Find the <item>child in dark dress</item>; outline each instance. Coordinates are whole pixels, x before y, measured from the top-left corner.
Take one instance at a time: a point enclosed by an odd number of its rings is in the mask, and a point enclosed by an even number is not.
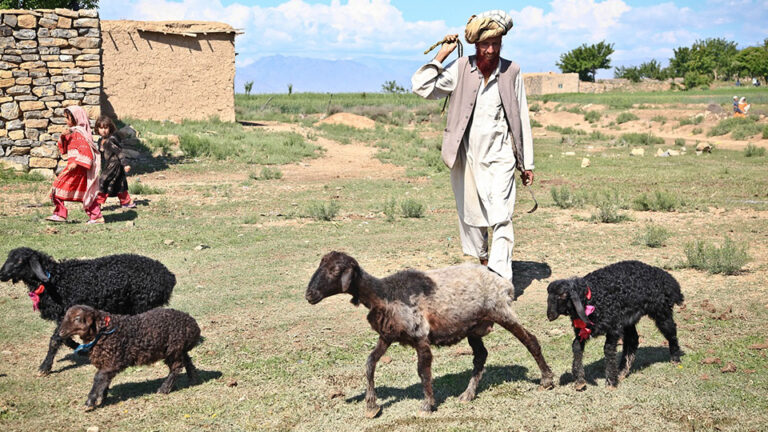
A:
[[[102,205],[109,197],[118,196],[122,208],[131,209],[136,207],[128,192],[128,186],[126,177],[126,173],[130,171],[131,166],[127,164],[122,152],[122,146],[119,138],[116,133],[116,127],[110,118],[106,116],[100,116],[95,124],[97,133],[101,136],[100,143],[102,159],[102,169],[100,177],[100,192],[98,196],[98,200]]]

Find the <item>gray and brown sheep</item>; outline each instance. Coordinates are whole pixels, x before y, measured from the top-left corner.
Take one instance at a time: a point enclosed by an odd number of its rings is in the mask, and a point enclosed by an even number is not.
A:
[[[513,286],[510,282],[478,264],[466,264],[423,272],[414,270],[401,271],[381,279],[366,273],[352,256],[339,252],[330,252],[323,257],[306,290],[305,297],[310,304],[315,304],[329,296],[344,293],[352,296],[351,302],[355,305],[362,304],[370,310],[367,318],[371,326],[380,335],[377,344],[367,361],[366,417],[374,417],[381,411],[376,402],[374,378],[376,364],[392,343],[397,342],[414,347],[418,357],[418,373],[422,382],[425,397],[420,410],[425,413],[431,412],[435,406],[432,385],[431,369],[432,355],[430,345],[451,345],[467,338],[474,355],[472,376],[466,389],[460,396],[460,401],[471,401],[475,396],[478,384],[482,376],[487,354],[481,338],[490,332],[494,323],[501,325],[517,337],[533,356],[542,374],[541,386],[548,389],[553,386],[553,375],[542,354],[537,338],[527,331],[519,321],[512,307]]]
[[[638,261],[622,261],[594,271],[583,277],[557,280],[548,285],[547,317],[551,322],[561,315],[569,316],[573,323],[575,337],[572,343],[573,359],[572,372],[575,377],[575,389],[580,390],[587,388],[582,361],[584,345],[590,337],[606,335],[604,348],[607,386],[617,386],[620,380],[628,375],[635,357],[639,341],[636,325],[643,315],[650,317],[667,340],[672,362],[679,362],[682,352],[679,346],[673,312],[673,305],[682,303],[684,299],[679,284],[672,275],[660,268],[651,266]],[[617,342],[623,337],[623,352],[620,362],[616,361]]]
[[[114,315],[83,305],[76,305],[68,309],[61,323],[59,332],[62,339],[78,335],[86,345],[90,361],[98,370],[86,402],[86,408],[91,409],[101,404],[105,398],[111,381],[119,372],[130,366],[145,365],[151,364],[159,360],[164,360],[169,369],[169,374],[156,392],[166,394],[171,391],[178,376],[185,367],[189,379],[195,382],[200,380],[188,352],[200,343],[200,330],[195,320],[186,313],[170,309],[157,308],[137,315]]]

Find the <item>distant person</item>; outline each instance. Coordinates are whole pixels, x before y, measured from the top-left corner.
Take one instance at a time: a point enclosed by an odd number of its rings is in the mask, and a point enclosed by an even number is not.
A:
[[[735,86],[740,87],[742,85],[739,78],[737,78],[736,77]]]
[[[739,101],[739,109],[742,114],[742,116],[744,116],[748,115],[751,105],[747,103],[746,97],[741,97]]]
[[[116,126],[109,117],[103,115],[98,118],[95,126],[98,134],[100,136],[99,145],[102,157],[102,169],[99,181],[100,185],[100,192],[97,199],[100,204],[104,204],[108,197],[117,197],[123,209],[131,209],[137,207],[129,195],[126,173],[131,171],[131,166],[127,164],[122,151],[122,144],[116,132]]]
[[[493,10],[470,18],[465,29],[465,40],[475,45],[476,55],[462,57],[445,66],[441,63],[457,48],[458,35],[448,35],[434,60],[421,67],[412,77],[413,92],[427,99],[437,99],[451,96],[442,148],[442,159],[451,171],[451,182],[456,201],[462,248],[465,254],[479,258],[480,262],[512,282],[512,254],[514,243],[512,220],[516,195],[515,180],[515,169],[520,170],[523,185],[530,185],[534,181],[533,144],[523,77],[518,64],[500,57],[502,38],[513,26],[512,19],[502,10]],[[488,249],[488,227],[494,228],[490,253]]]
[[[752,85],[755,87],[759,87],[760,85],[760,81],[755,77],[753,77],[752,80]]]
[[[99,192],[99,176],[101,161],[98,145],[93,141],[92,132],[87,113],[81,106],[69,106],[64,111],[68,129],[60,135],[58,142],[58,147],[61,154],[67,154],[67,165],[54,181],[51,197],[55,206],[54,214],[45,219],[52,222],[66,222],[68,211],[64,201],[78,201],[83,203],[83,208],[90,219],[85,223],[94,224],[103,224],[104,222],[97,197]]]
[[[733,96],[733,110],[734,116],[738,116],[736,115],[741,113],[741,111],[739,109],[739,100],[738,96]]]

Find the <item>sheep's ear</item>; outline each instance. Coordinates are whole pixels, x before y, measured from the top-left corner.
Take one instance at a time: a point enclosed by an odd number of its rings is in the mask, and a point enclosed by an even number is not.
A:
[[[30,266],[34,274],[43,282],[48,282],[49,280],[42,268],[40,263],[37,257],[34,256],[29,259]]]
[[[352,279],[352,277],[354,270],[353,268],[347,268],[349,269],[345,269],[341,276],[341,288],[342,292],[348,292]]]
[[[590,322],[585,312],[584,308],[578,295],[574,289],[570,291],[571,300],[574,306],[579,317],[585,324]]]

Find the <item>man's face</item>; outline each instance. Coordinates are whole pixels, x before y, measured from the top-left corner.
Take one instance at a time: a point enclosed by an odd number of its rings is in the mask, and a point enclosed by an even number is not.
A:
[[[498,37],[489,38],[477,43],[476,42],[476,47],[477,55],[483,57],[485,60],[492,61],[499,57],[501,48],[501,36],[496,36]]]

